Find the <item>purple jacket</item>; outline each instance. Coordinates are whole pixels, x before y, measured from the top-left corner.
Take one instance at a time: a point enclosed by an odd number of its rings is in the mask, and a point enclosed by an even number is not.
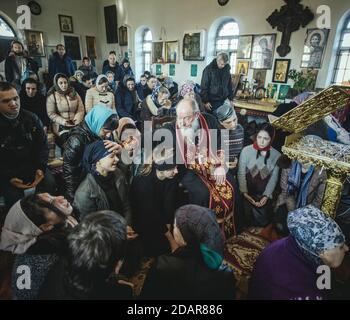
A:
[[[250,283],[248,298],[258,300],[320,300],[325,298],[326,292],[319,290],[316,284],[319,276],[316,272],[317,266],[308,260],[303,254],[296,242],[292,236],[287,237],[279,240],[266,247],[258,258],[255,265]]]

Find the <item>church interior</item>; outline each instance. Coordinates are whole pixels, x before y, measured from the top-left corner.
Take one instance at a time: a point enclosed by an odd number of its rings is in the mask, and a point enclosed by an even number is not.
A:
[[[349,300],[350,294],[350,2],[341,0],[250,0],[249,5],[243,0],[35,0],[1,0],[0,7],[0,300]]]

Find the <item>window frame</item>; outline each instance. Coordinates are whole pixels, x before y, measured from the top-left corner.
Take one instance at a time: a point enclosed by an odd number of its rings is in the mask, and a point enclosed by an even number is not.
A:
[[[151,71],[152,63],[152,49],[153,35],[150,29],[151,28],[145,28],[142,33],[142,41],[141,45],[142,47],[142,73],[144,73],[146,71]],[[146,55],[149,54],[150,56],[149,70],[146,70]],[[150,32],[152,37],[152,40],[145,40],[146,36],[146,35],[149,31]],[[148,43],[151,45],[151,49],[149,50],[144,50],[144,45],[147,44]]]
[[[239,36],[239,26],[236,20],[232,18],[224,20],[220,23],[216,31],[216,33],[214,43],[214,52],[216,56],[219,52],[223,52],[228,54],[229,60],[228,64],[229,63],[231,67],[231,73],[235,74],[235,70],[237,62],[237,57]],[[238,35],[221,36],[219,35],[224,26],[230,23],[234,23],[237,25],[238,29]],[[228,49],[218,49],[217,45],[219,40],[227,40],[225,39],[229,40]],[[232,40],[237,40],[237,48],[235,49],[230,49],[230,44]],[[231,66],[231,58],[233,54],[234,56],[233,64]]]
[[[349,66],[349,67],[344,69],[346,70],[350,70],[350,51],[350,46],[342,48],[341,45],[345,34],[350,34],[350,14],[346,19],[340,33],[340,36],[338,45],[336,53],[336,58],[334,67],[333,72],[331,84],[337,84],[336,80],[338,75],[340,60],[343,53],[347,53],[348,55],[348,59],[346,65],[347,66]],[[342,82],[347,80],[343,78]]]

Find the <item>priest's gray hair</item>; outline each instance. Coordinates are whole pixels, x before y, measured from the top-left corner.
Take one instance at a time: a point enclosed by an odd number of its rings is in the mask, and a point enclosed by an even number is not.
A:
[[[181,107],[182,104],[189,103],[191,106],[193,113],[200,112],[199,106],[196,100],[194,99],[183,99],[177,104],[176,109],[177,111],[179,107]]]

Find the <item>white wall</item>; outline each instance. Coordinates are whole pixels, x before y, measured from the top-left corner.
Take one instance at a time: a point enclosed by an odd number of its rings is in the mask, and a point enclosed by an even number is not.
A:
[[[277,33],[276,48],[281,42],[281,33],[271,27],[266,19],[275,9],[279,9],[285,2],[280,0],[230,0],[226,6],[222,7],[218,5],[216,0],[110,0],[100,0],[100,20],[103,24],[100,28],[101,34],[101,42],[105,43],[104,27],[103,6],[117,4],[118,8],[118,25],[126,24],[130,26],[129,39],[129,48],[132,54],[132,65],[135,61],[135,38],[135,31],[142,25],[148,26],[152,30],[154,40],[160,40],[162,26],[167,34],[162,33],[163,40],[180,40],[180,64],[176,64],[176,74],[174,78],[178,83],[190,78],[190,67],[192,63],[198,64],[198,77],[191,79],[200,83],[201,73],[208,61],[200,62],[182,61],[182,39],[185,30],[195,30],[204,29],[208,31],[215,20],[223,16],[230,16],[238,22],[241,34],[252,34]],[[334,43],[338,22],[350,8],[350,0],[303,0],[302,5],[309,6],[316,16],[316,10],[319,5],[328,5],[331,9],[331,29],[322,67],[319,71],[316,87],[325,87],[330,81],[329,75],[334,63]],[[316,18],[307,27],[293,33],[290,42],[292,50],[285,58],[291,59],[291,68],[299,70],[303,51],[303,46],[307,28],[316,28]],[[102,45],[102,52],[106,55],[111,48],[116,48],[118,46]],[[267,74],[266,83],[272,82],[272,70],[268,70]],[[169,70],[168,65],[162,65],[162,71],[167,74]],[[249,77],[252,77],[253,70],[249,70]],[[276,51],[275,58],[280,58]]]

